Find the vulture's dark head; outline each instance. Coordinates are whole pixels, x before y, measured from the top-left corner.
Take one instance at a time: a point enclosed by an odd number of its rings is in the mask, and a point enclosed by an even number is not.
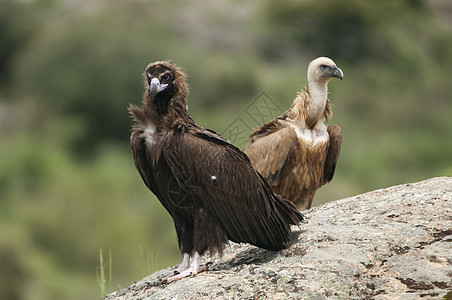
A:
[[[147,91],[151,100],[155,102],[159,114],[162,115],[166,114],[171,101],[182,101],[184,105],[188,94],[188,86],[186,82],[186,76],[181,68],[167,61],[160,61],[149,64],[147,67],[144,74]]]
[[[337,67],[333,60],[329,58],[325,57],[320,57],[315,59],[309,64],[308,71],[308,81],[322,83],[327,83],[330,79],[335,78],[343,79],[343,73],[341,69]]]

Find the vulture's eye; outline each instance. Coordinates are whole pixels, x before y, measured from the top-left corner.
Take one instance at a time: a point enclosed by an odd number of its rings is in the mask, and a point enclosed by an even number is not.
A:
[[[321,66],[320,64],[320,68],[323,70],[325,70],[329,67],[323,64]]]
[[[171,77],[169,73],[164,73],[166,74],[163,74],[161,78],[161,82],[165,82],[169,81],[170,77]]]

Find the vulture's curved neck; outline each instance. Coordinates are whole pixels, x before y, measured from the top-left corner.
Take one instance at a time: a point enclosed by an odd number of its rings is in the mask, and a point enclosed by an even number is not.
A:
[[[316,123],[323,115],[326,106],[328,90],[327,85],[328,81],[320,81],[308,80],[308,89],[311,100],[311,102],[308,108],[307,116],[307,120]]]

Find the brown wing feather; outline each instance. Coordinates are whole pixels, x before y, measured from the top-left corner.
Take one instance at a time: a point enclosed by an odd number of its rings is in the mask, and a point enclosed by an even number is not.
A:
[[[163,149],[163,153],[174,175],[181,186],[187,193],[200,200],[205,210],[212,214],[226,232],[229,239],[236,242],[246,242],[261,247],[274,250],[282,249],[288,240],[290,231],[290,224],[295,224],[302,220],[302,216],[291,203],[275,195],[265,181],[251,165],[246,155],[237,148],[212,132],[196,126],[194,129],[184,133],[172,132],[165,137]]]
[[[290,157],[298,142],[297,135],[294,129],[288,126],[287,127],[279,126],[273,130],[268,130],[266,135],[261,135],[260,138],[254,139],[247,145],[243,151],[247,154],[252,164],[272,186],[278,183],[280,175],[284,170],[290,158]]]
[[[154,176],[152,168],[150,168],[145,141],[141,136],[144,132],[140,130],[136,130],[131,133],[130,139],[130,143],[134,160],[135,166],[147,187],[159,198],[159,194],[158,189],[154,179]]]
[[[281,129],[282,126],[280,122],[280,117],[285,116],[283,115],[265,124],[260,127],[254,128],[253,132],[250,134],[249,139],[252,141],[264,137],[277,131]]]
[[[329,136],[329,144],[325,163],[324,170],[324,184],[325,184],[331,181],[334,175],[335,170],[338,158],[340,154],[342,141],[342,133],[341,128],[337,125],[330,125],[327,129]]]

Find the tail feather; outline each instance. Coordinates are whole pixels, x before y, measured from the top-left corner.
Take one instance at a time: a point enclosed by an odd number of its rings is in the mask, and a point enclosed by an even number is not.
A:
[[[273,230],[271,240],[271,242],[265,245],[257,245],[257,246],[271,250],[280,250],[286,248],[291,236],[291,230],[290,225],[296,225],[300,223],[304,218],[304,217],[291,202],[275,194],[274,196],[275,204],[271,219],[273,219]]]

